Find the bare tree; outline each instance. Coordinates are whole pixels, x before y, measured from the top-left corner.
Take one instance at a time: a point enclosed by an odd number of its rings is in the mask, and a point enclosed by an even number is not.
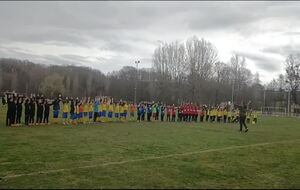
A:
[[[188,77],[191,90],[191,98],[194,102],[197,98],[198,99],[202,97],[199,97],[201,88],[202,88],[205,81],[212,77],[213,69],[214,64],[217,62],[218,58],[218,54],[216,48],[209,42],[203,39],[199,40],[196,36],[193,37],[188,39],[186,43],[186,53],[188,66],[189,70],[189,74]]]
[[[299,88],[300,84],[300,54],[292,54],[287,57],[285,66],[286,74],[286,81],[290,88],[293,102],[296,104],[298,103],[297,100],[297,95],[296,93]]]
[[[249,99],[251,97],[247,96],[250,94],[247,91],[248,87],[252,85],[253,84],[252,79],[253,81],[253,76],[250,70],[246,68],[246,61],[245,57],[241,56],[237,54],[233,54],[230,61],[231,63],[231,77],[233,88],[233,96],[236,97],[235,100],[238,101]]]

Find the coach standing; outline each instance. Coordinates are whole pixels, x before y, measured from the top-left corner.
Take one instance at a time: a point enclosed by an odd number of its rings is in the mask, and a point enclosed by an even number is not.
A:
[[[245,128],[245,132],[248,132],[248,128],[245,122],[246,118],[246,115],[247,107],[243,101],[242,101],[241,105],[235,105],[238,107],[239,111],[239,118],[240,130],[238,131],[242,132],[243,125]]]

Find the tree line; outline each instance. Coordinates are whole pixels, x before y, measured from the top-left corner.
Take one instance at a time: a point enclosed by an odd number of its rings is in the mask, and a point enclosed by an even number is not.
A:
[[[138,70],[134,67],[130,66],[124,66],[119,70],[105,74],[98,70],[85,67],[81,67],[69,65],[61,66],[55,65],[47,66],[30,62],[26,60],[8,59],[6,58],[0,59],[0,91],[13,90],[27,94],[34,93],[42,93],[54,98],[59,92],[67,96],[80,97],[87,96],[108,95],[118,99],[122,99],[130,101],[134,101],[134,90],[136,86],[137,101],[158,101],[170,104],[174,103],[179,104],[183,102],[193,102],[201,104],[209,104],[213,105],[222,102],[234,100],[234,102],[247,101],[251,100],[256,108],[263,106],[264,102],[263,96],[266,86],[261,85],[258,73],[252,73],[246,66],[246,59],[240,55],[234,54],[228,62],[223,62],[219,60],[217,50],[213,44],[206,40],[194,36],[183,42],[176,41],[168,43],[166,42],[160,43],[154,51],[152,67],[148,69],[144,68]],[[299,58],[295,55],[287,58],[286,69],[286,75],[284,75],[284,85],[288,86],[296,92],[299,88]],[[296,94],[292,100],[297,102]]]

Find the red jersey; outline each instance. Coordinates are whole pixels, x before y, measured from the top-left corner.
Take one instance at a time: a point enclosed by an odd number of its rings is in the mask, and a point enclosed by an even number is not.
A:
[[[171,113],[171,111],[170,106],[168,106],[166,107],[167,111],[167,115],[170,115]]]
[[[192,107],[193,106],[189,105],[187,107],[187,114],[191,115],[192,113]]]
[[[175,106],[171,106],[171,110],[172,116],[176,115]]]
[[[204,116],[204,111],[201,109],[200,108],[199,114],[200,116]]]

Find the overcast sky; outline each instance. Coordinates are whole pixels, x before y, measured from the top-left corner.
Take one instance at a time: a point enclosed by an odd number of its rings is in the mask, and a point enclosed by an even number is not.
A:
[[[139,1],[123,2],[0,2],[0,57],[7,57],[23,59],[27,59],[34,62],[48,64],[71,64],[87,66],[98,69],[105,73],[116,70],[126,65],[134,65],[135,60],[141,60],[140,67],[151,67],[152,61],[152,55],[155,49],[161,41],[170,42],[176,40],[183,41],[194,35],[212,42],[218,50],[220,61],[229,62],[231,55],[237,53],[246,57],[248,67],[253,73],[258,72],[263,83],[268,82],[279,73],[284,73],[284,62],[287,55],[300,50],[300,2],[194,2],[143,2]]]

